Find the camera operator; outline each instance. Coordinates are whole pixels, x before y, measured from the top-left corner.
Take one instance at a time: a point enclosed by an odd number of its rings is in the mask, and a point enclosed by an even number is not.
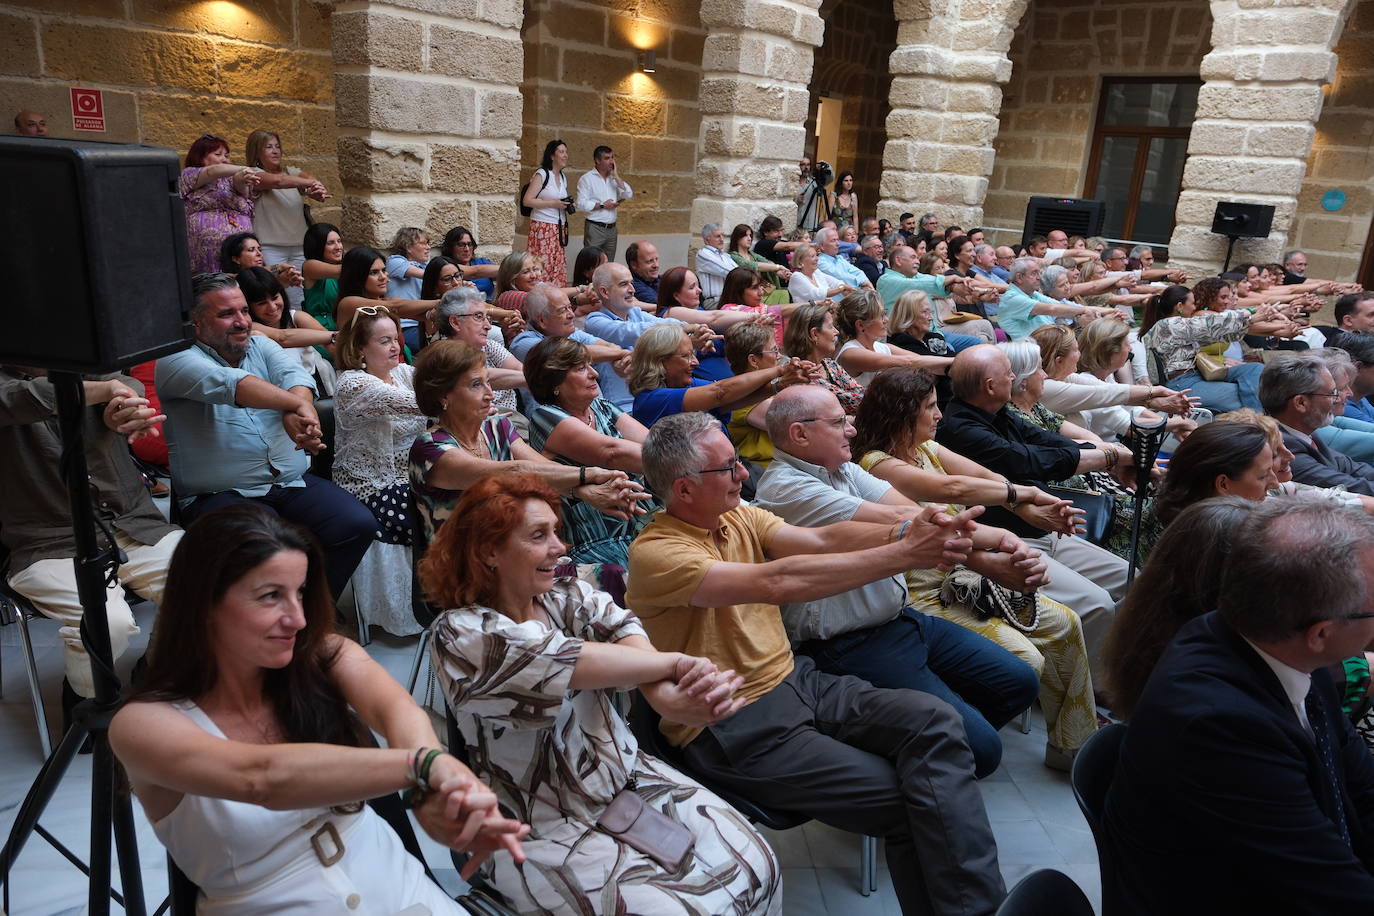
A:
[[[827,187],[833,179],[833,172],[830,165],[823,161],[818,161],[813,169],[810,157],[804,155],[799,163],[799,172],[798,177],[799,189],[794,199],[798,207],[797,226],[814,233],[829,215],[833,203]]]

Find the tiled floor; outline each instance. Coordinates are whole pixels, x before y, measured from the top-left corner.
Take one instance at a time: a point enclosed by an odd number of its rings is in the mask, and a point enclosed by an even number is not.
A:
[[[1073,800],[1066,777],[1043,767],[1044,724],[1034,711],[1031,734],[1023,735],[1013,725],[1004,729],[1005,755],[1001,768],[981,784],[1008,886],[1032,870],[1051,866],[1070,875],[1099,906],[1100,890],[1096,853],[1090,832]],[[813,822],[787,832],[768,834],[784,866],[785,913],[841,916],[899,913],[879,845],[878,891],[865,899],[859,892],[859,838]],[[3,699],[0,706],[0,828],[7,835],[17,808],[41,764],[16,626],[0,627],[0,658],[3,662]],[[12,875],[10,914],[34,916],[83,912],[87,885],[82,876],[36,835],[23,850]],[[42,823],[83,858],[88,848],[90,757],[79,757],[58,790]],[[31,624],[47,707],[56,729],[60,715],[61,656],[53,622],[38,619]],[[165,856],[135,801],[134,808],[145,892],[151,912],[166,893]],[[407,676],[414,642],[383,637],[374,640],[368,650],[401,680]],[[428,843],[429,859],[439,877],[455,891],[461,886],[444,849]],[[125,673],[145,644],[153,609],[146,603],[135,610],[145,634],[120,663]]]

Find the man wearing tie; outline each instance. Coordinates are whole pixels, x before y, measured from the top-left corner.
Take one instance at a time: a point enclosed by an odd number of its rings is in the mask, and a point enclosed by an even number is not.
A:
[[[633,193],[629,184],[618,176],[614,152],[609,146],[596,146],[593,155],[595,168],[582,175],[578,181],[576,203],[577,209],[586,215],[583,238],[585,246],[599,248],[605,252],[608,260],[615,261],[618,241],[617,214],[621,201],[632,199]]]
[[[1108,856],[1121,900],[1115,912],[1147,914],[1368,912],[1374,892],[1374,757],[1344,716],[1330,667],[1363,652],[1374,638],[1374,518],[1326,500],[1275,497],[1255,508],[1234,532],[1232,549],[1222,571],[1219,609],[1186,624],[1153,671],[1129,726],[1102,817]]]
[[[1331,424],[1333,416],[1344,400],[1344,392],[1337,387],[1327,365],[1317,356],[1299,355],[1266,364],[1258,385],[1258,395],[1265,412],[1281,424],[1284,446],[1293,454],[1291,469],[1293,479],[1299,483],[1322,488],[1340,487],[1353,493],[1374,497],[1374,465],[1355,460],[1323,442],[1321,430]]]

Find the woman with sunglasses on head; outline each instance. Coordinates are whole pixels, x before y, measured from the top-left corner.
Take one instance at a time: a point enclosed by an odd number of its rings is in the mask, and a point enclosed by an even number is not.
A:
[[[529,828],[501,815],[496,797],[457,759],[443,751],[428,717],[397,682],[356,643],[336,634],[321,550],[312,535],[257,504],[238,504],[206,514],[185,533],[172,559],[144,674],[110,723],[109,740],[148,819],[171,857],[199,888],[196,911],[207,916],[245,916],[262,913],[424,913],[457,916],[465,911],[425,874],[424,863],[406,851],[395,832],[364,801],[413,787],[420,826],[442,845],[476,851],[471,870],[497,848],[523,861],[520,840]],[[378,748],[373,729],[388,746]]]

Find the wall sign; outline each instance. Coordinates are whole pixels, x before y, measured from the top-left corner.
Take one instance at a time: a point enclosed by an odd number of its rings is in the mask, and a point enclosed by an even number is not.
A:
[[[103,95],[102,90],[75,88],[70,88],[74,129],[80,131],[103,132],[107,129],[103,112]]]
[[[1321,200],[1321,206],[1328,211],[1338,211],[1342,209],[1346,203],[1347,197],[1346,193],[1338,189],[1332,189],[1325,193]]]

